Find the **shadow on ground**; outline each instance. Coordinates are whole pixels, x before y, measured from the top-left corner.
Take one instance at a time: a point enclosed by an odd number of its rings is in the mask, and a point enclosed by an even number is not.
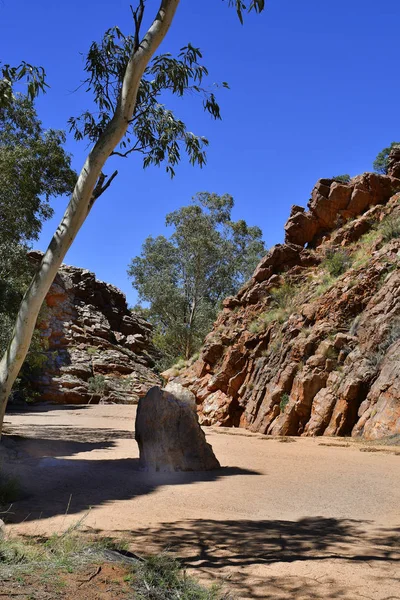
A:
[[[33,424],[28,427],[20,425],[6,425],[4,429],[4,435],[1,443],[6,447],[17,450],[21,456],[25,455],[38,458],[52,456],[71,456],[78,453],[91,451],[97,449],[105,449],[114,447],[118,439],[134,439],[134,431],[108,428],[97,429],[63,425],[37,425]]]
[[[400,560],[400,528],[371,531],[369,522],[318,517],[308,517],[296,521],[274,520],[188,520],[175,523],[164,523],[156,527],[119,532],[120,536],[131,541],[133,549],[143,553],[143,548],[151,548],[151,552],[167,549],[177,555],[185,566],[218,579],[229,577],[229,581],[240,593],[239,597],[281,600],[300,597],[309,599],[336,598],[353,598],[349,592],[347,580],[339,584],[335,566],[338,563],[365,565],[369,576],[373,571],[375,580],[380,578],[373,568],[378,566],[381,574],[386,565],[393,567],[393,573],[398,573]],[[306,562],[310,577],[297,576],[292,578],[287,572],[289,564],[296,562]],[[326,561],[325,577],[312,578],[314,562]],[[276,563],[287,563],[281,570],[286,575],[277,577],[269,575],[268,568]],[[386,586],[391,579],[394,589],[399,589],[400,577],[384,577]],[[400,597],[387,595],[387,600]]]
[[[65,458],[81,453],[91,453],[91,451],[113,449],[118,439],[132,439],[132,455],[136,450],[136,445],[133,439],[133,432],[127,430],[82,428],[71,426],[16,425],[7,427],[7,434],[2,437],[1,451],[4,470],[16,476],[22,485],[21,500],[14,503],[12,510],[7,511],[6,520],[10,523],[17,523],[52,517],[65,514],[68,506],[68,514],[75,514],[117,500],[126,500],[153,493],[159,486],[182,485],[216,481],[222,478],[238,475],[258,475],[258,472],[234,467],[227,467],[205,472],[149,473],[140,471],[138,458],[113,458],[107,459]]]
[[[80,410],[84,410],[92,407],[95,404],[67,404],[63,405],[59,404],[43,403],[33,404],[29,404],[25,402],[19,402],[13,403],[9,402],[6,411],[6,416],[10,414],[29,414],[51,412],[60,412]]]

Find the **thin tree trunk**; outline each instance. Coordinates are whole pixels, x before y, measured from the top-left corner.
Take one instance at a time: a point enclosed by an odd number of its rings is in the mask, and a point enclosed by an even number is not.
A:
[[[113,117],[88,156],[77,181],[72,197],[61,222],[55,233],[38,269],[29,286],[21,303],[10,343],[0,362],[0,434],[1,434],[7,402],[13,385],[27,354],[40,308],[62,262],[65,255],[85,220],[95,199],[103,192],[106,186],[93,195],[95,187],[102,175],[102,168],[112,152],[124,135],[134,112],[139,84],[147,65],[167,33],[173,19],[180,0],[162,0],[157,15],[137,49],[132,55],[127,66],[117,107]]]

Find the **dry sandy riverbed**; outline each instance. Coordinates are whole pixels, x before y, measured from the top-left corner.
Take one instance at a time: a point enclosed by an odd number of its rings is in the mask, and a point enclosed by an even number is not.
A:
[[[0,451],[6,468],[17,475],[24,484],[25,497],[14,505],[8,519],[14,532],[25,534],[47,534],[54,531],[60,532],[83,517],[82,528],[128,539],[134,551],[144,553],[169,548],[203,581],[221,580],[241,598],[284,600],[345,599],[400,600],[400,455],[384,452],[361,452],[359,443],[324,438],[298,439],[292,444],[239,431],[231,432],[206,428],[207,437],[223,467],[216,472],[150,475],[138,471],[138,452],[133,436],[135,406],[105,406],[63,407],[45,406],[30,412],[13,412],[7,415],[5,442]]]

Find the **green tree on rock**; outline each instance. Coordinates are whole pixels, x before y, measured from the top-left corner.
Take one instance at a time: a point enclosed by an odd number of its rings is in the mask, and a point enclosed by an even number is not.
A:
[[[387,174],[389,154],[394,147],[400,147],[400,142],[392,142],[391,145],[383,149],[377,156],[373,164],[373,167],[376,172],[383,174]]]
[[[232,221],[231,217],[234,201],[230,195],[219,195],[205,192],[197,194],[190,205],[181,208],[167,215],[165,224],[175,229],[169,239],[163,236],[149,237],[145,240],[141,255],[132,260],[128,272],[139,294],[140,300],[149,303],[149,308],[145,310],[146,317],[155,325],[155,342],[163,355],[163,366],[170,364],[179,356],[188,358],[198,349],[215,318],[221,302],[225,297],[234,293],[252,274],[256,265],[265,253],[260,227],[249,227],[244,220]]]

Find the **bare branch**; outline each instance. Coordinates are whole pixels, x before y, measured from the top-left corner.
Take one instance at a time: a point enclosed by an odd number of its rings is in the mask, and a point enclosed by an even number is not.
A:
[[[140,30],[142,22],[144,12],[145,4],[145,0],[139,0],[139,5],[135,11],[132,6],[130,6],[134,21],[135,25],[134,42],[134,53],[138,50],[140,42]]]
[[[108,176],[102,172],[99,177],[98,181],[94,189],[88,208],[89,213],[95,202],[106,190],[111,184],[115,177],[118,175],[117,169],[109,178],[107,182],[105,182]]]

